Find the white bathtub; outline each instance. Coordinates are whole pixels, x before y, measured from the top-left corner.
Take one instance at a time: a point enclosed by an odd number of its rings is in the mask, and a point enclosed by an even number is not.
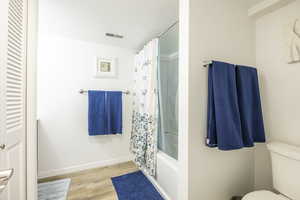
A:
[[[169,156],[163,152],[159,151],[157,155],[157,175],[156,179],[151,178],[153,177],[147,176],[148,178],[159,191],[166,200],[178,200],[178,161]]]
[[[157,175],[156,180],[158,184],[161,188],[165,194],[166,198],[172,200],[178,200],[178,173],[178,161],[164,153],[160,151],[157,155]]]

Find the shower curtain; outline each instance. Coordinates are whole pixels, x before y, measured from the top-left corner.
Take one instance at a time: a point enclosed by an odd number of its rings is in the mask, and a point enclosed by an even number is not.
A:
[[[131,150],[134,155],[134,160],[137,165],[148,174],[155,177],[156,171],[157,138],[158,107],[157,83],[158,39],[154,39],[147,44],[135,57],[135,69],[133,99],[134,97],[133,104],[132,129],[131,138]]]

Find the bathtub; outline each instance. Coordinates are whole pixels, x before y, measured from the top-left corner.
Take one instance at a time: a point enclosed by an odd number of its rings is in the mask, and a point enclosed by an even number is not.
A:
[[[166,200],[178,200],[178,161],[169,156],[160,150],[157,155],[157,173],[156,180],[152,177],[146,175],[156,188]]]

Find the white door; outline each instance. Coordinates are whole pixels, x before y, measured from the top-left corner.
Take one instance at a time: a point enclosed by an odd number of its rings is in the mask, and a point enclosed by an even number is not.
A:
[[[14,168],[14,173],[5,190],[0,195],[0,200],[26,200],[26,145],[25,141],[26,135],[26,105],[26,47],[27,15],[27,0],[0,0],[0,171],[11,168]]]

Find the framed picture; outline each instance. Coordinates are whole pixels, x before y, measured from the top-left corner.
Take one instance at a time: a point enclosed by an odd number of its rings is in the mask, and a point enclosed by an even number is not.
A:
[[[96,59],[95,76],[93,77],[98,78],[117,78],[117,59],[115,58],[101,58],[97,57]]]

